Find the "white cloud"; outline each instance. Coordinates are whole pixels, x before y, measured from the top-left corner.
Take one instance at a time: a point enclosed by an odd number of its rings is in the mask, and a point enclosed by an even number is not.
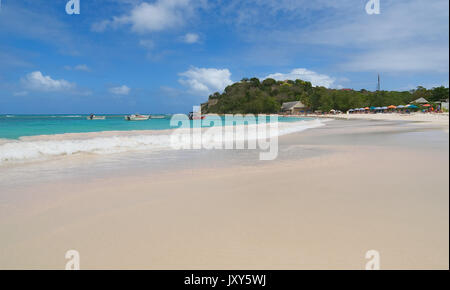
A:
[[[186,43],[190,44],[197,43],[199,40],[199,35],[194,33],[188,33],[183,37],[183,41]]]
[[[113,94],[118,95],[128,95],[131,89],[127,86],[125,85],[124,85],[117,87],[113,87],[108,90]]]
[[[113,27],[113,28],[124,25],[131,25],[132,32],[141,33],[146,33],[164,30],[180,26],[184,23],[185,19],[191,15],[194,8],[197,3],[194,3],[190,0],[158,0],[152,3],[143,2],[133,7],[129,13],[121,16],[115,17],[111,20],[106,20],[96,23],[91,27],[95,31],[102,31],[109,27]]]
[[[299,79],[311,82],[313,86],[321,86],[329,88],[334,86],[336,79],[324,74],[319,74],[313,71],[303,68],[297,68],[288,73],[277,73],[271,74],[263,79],[272,78],[279,81],[290,80],[294,80]]]
[[[33,90],[42,91],[60,91],[73,89],[76,85],[67,81],[62,79],[60,80],[55,80],[48,76],[43,75],[40,71],[36,71],[26,75],[22,80],[22,83],[28,88]]]
[[[191,93],[199,95],[208,95],[214,92],[219,91],[221,92],[228,85],[232,84],[230,71],[228,69],[202,68],[193,67],[185,72],[179,74],[182,78],[178,81],[182,84],[190,88]]]

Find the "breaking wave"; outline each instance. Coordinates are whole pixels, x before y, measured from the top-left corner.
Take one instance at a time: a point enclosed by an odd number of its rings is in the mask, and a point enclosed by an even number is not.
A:
[[[190,136],[182,131],[167,130],[164,133],[151,131],[147,131],[141,132],[137,131],[131,132],[118,132],[113,136],[101,136],[101,133],[89,133],[88,137],[84,134],[55,135],[45,136],[37,136],[13,141],[11,140],[0,142],[0,165],[15,162],[24,162],[30,160],[41,160],[53,157],[62,156],[67,156],[77,154],[107,154],[141,150],[174,150],[174,148],[183,146],[187,139],[182,137]],[[323,121],[317,120],[309,121],[287,122],[278,122],[278,129],[274,135],[272,131],[272,137],[289,134],[306,130],[306,129],[319,127],[324,125]],[[252,134],[249,129],[252,126],[261,126],[259,125],[248,125],[244,135],[238,136],[232,136],[231,140],[221,140],[225,142],[230,141],[259,139],[258,135]],[[183,136],[177,135],[178,144],[174,144],[174,134],[180,134]],[[218,141],[204,140],[199,142],[209,142],[213,143]],[[269,124],[264,124],[264,126],[269,126]],[[220,129],[224,127],[216,127]]]

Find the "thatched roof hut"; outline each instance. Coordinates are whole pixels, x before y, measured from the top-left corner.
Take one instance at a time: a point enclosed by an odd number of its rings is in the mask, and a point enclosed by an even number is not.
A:
[[[292,114],[300,112],[306,110],[307,107],[300,101],[296,101],[292,102],[287,102],[282,104],[281,111],[283,112]]]
[[[421,104],[425,104],[429,103],[425,98],[421,97],[422,98],[419,98],[412,102],[411,103]]]

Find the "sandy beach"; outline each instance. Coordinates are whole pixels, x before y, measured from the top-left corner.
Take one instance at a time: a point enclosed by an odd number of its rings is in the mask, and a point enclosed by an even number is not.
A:
[[[424,123],[432,123],[438,125],[448,126],[449,122],[449,113],[418,113],[402,114],[398,113],[378,114],[366,114],[363,113],[359,114],[349,114],[327,115],[321,115],[311,114],[307,116],[318,118],[329,118],[334,119],[357,120],[374,120],[397,121],[421,122]]]
[[[113,173],[84,176],[79,173],[93,166],[72,157],[71,166],[64,178],[53,178],[41,164],[37,172],[24,166],[14,170],[38,175],[35,182],[19,184],[3,180],[0,195],[0,269],[65,269],[65,252],[71,249],[79,250],[81,269],[365,269],[367,251],[376,250],[381,254],[381,269],[449,269],[449,150],[448,123],[439,122],[417,123],[388,120],[332,120],[324,126],[280,137],[279,158],[268,163],[253,159],[257,154],[250,151],[199,151],[183,160],[166,156],[168,167],[157,171],[144,168],[133,170],[131,165]],[[119,167],[115,160],[109,160],[108,167]]]

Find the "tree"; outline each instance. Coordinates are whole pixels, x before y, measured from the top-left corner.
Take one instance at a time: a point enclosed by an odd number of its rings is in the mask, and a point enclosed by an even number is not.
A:
[[[444,86],[439,86],[441,87],[436,87],[431,90],[431,94],[430,101],[437,102],[443,100],[445,100],[449,98],[449,88],[445,88]]]
[[[321,111],[326,112],[330,111],[334,106],[333,100],[329,93],[328,95],[328,93],[321,95],[321,96],[319,100],[320,105],[319,108]]]
[[[430,99],[431,95],[431,91],[430,91],[425,88],[421,86],[418,86],[416,90],[415,89],[413,93],[414,99],[422,98],[429,99]]]
[[[251,82],[253,86],[258,87],[260,86],[260,82],[258,78],[251,78],[250,81]]]
[[[266,78],[268,79],[265,79],[262,83],[263,86],[270,87],[276,84],[276,80],[275,80],[271,78]]]

